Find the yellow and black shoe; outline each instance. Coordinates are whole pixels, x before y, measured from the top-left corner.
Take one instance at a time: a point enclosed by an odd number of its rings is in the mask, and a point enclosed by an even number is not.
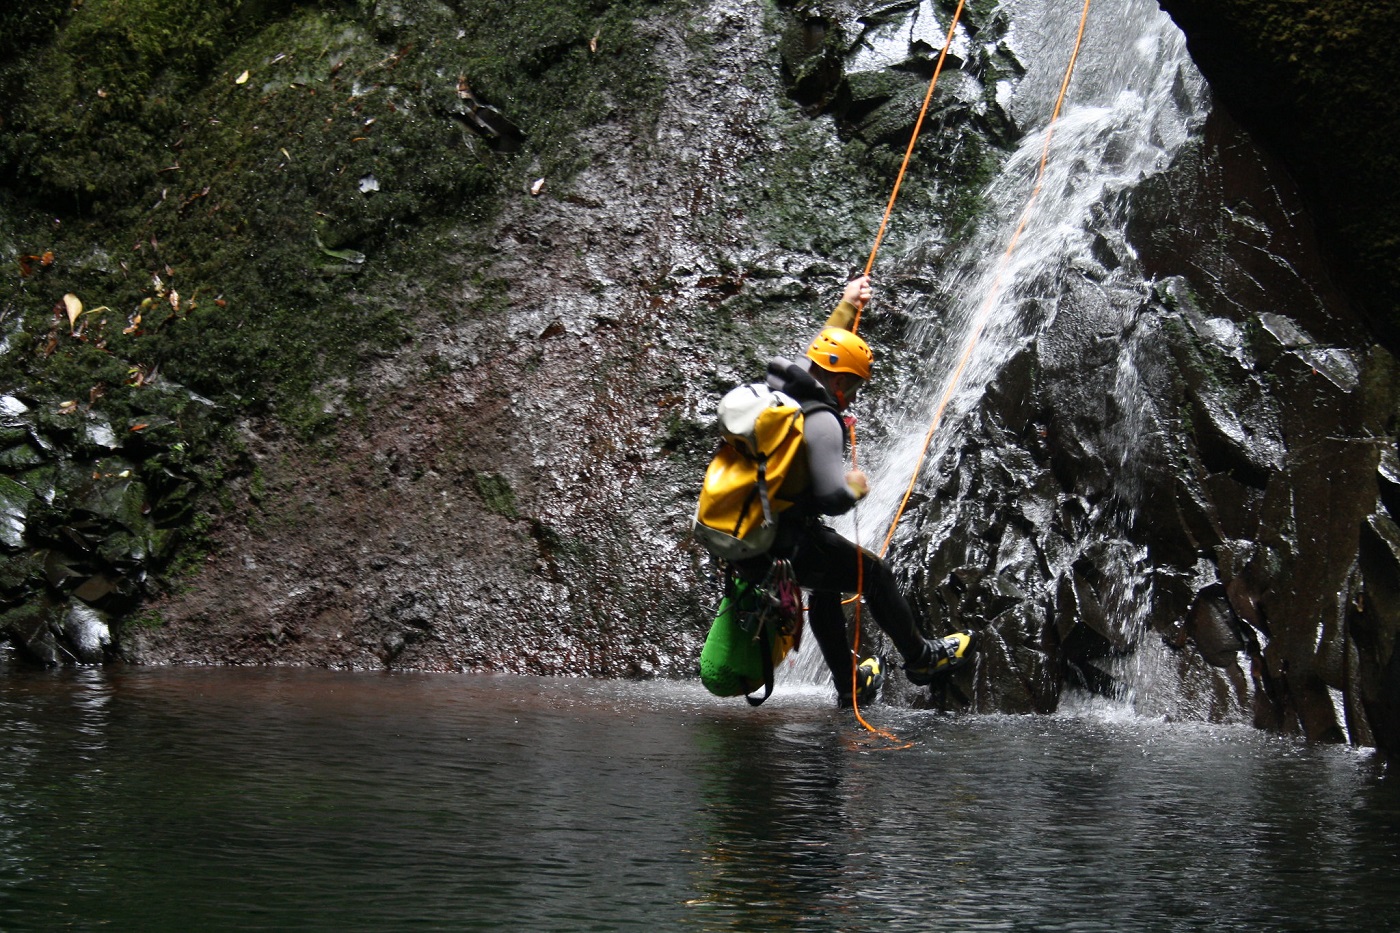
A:
[[[856,696],[860,706],[866,706],[876,701],[884,680],[882,665],[878,657],[870,657],[861,661],[856,668]],[[838,705],[842,708],[848,708],[852,706],[850,690],[840,690],[838,694]]]
[[[927,649],[923,658],[916,662],[906,663],[905,670],[910,682],[919,686],[925,686],[940,678],[966,666],[971,660],[976,648],[978,637],[976,632],[959,632],[926,643]]]

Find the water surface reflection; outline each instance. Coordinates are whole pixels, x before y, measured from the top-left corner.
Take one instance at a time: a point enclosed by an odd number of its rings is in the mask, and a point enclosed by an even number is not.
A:
[[[910,710],[880,710],[875,718],[915,744],[904,751],[875,750],[822,690],[786,690],[759,710],[709,697],[697,685],[290,670],[172,669],[39,673],[0,667],[0,929],[281,930],[870,930],[1356,929],[1396,926],[1395,873],[1400,864],[1400,798],[1390,774],[1368,754],[1337,748],[1310,748],[1245,730],[1148,722],[1092,705],[1057,717],[947,717]]]

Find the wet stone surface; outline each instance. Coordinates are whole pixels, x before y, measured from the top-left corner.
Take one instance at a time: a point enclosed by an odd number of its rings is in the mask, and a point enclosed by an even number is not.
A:
[[[651,12],[636,23],[664,87],[656,112],[616,111],[571,139],[577,170],[555,176],[528,164],[496,214],[451,222],[423,247],[445,266],[386,297],[350,255],[359,236],[329,230],[314,251],[359,302],[401,306],[413,322],[405,342],[316,391],[325,430],[308,438],[269,412],[223,418],[238,454],[227,473],[179,459],[181,444],[203,429],[205,403],[172,385],[141,427],[7,395],[0,406],[0,540],[6,640],[42,664],[102,660],[498,671],[639,678],[691,676],[718,594],[710,565],[685,534],[709,451],[711,406],[725,388],[756,376],[767,356],[799,350],[869,248],[931,58],[936,4],[802,8],[728,0]],[[983,659],[945,695],[917,696],[894,682],[889,701],[1011,711],[1053,711],[1068,688],[1118,695],[1146,683],[1132,672],[1151,659],[1173,716],[1252,723],[1321,739],[1400,747],[1395,651],[1399,613],[1395,362],[1336,289],[1286,177],[1220,114],[1161,172],[1103,208],[1130,215],[1124,233],[1106,219],[1061,292],[1025,301],[1055,326],[1022,334],[958,429],[962,439],[926,472],[891,557],[932,632],[968,625],[983,631]],[[877,305],[862,326],[885,369],[867,396],[866,440],[884,439],[922,360],[910,358],[920,328],[942,326],[951,245],[987,207],[980,186],[1008,156],[1030,111],[1001,105],[1029,67],[1016,30],[971,12],[955,43],[956,60],[884,256]],[[441,120],[528,150],[535,137],[506,101],[444,87]],[[147,574],[194,524],[213,515],[208,548],[168,586],[152,587]],[[391,175],[382,167],[352,173],[357,196],[383,209]]]

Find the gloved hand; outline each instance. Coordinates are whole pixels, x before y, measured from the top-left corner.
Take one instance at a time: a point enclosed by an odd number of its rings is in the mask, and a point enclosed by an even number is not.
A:
[[[869,485],[868,478],[863,471],[857,469],[848,471],[845,478],[846,484],[848,488],[857,501],[862,499],[869,494]]]
[[[844,290],[842,299],[862,308],[868,303],[872,295],[870,276],[866,275],[861,275],[849,282]]]

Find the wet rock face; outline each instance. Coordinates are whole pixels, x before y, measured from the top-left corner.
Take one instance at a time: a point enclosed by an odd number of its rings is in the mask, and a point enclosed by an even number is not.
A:
[[[0,520],[0,607],[0,636],[29,659],[43,664],[98,663],[114,658],[117,648],[111,621],[133,616],[143,598],[155,592],[148,584],[148,570],[167,561],[193,519],[197,491],[209,482],[208,466],[186,457],[187,448],[206,444],[213,410],[209,402],[178,386],[158,379],[146,386],[136,417],[117,424],[74,403],[53,408],[32,407],[11,394],[0,398]]]
[[[1392,350],[1400,345],[1400,220],[1400,184],[1396,180],[1400,162],[1400,111],[1389,78],[1400,64],[1400,21],[1386,0],[1341,0],[1304,15],[1286,0],[1164,0],[1160,3],[1185,32],[1192,55],[1222,105],[1266,147],[1286,163],[1326,239],[1322,247],[1362,314]]]
[[[372,412],[322,447],[296,445],[271,423],[249,423],[242,439],[257,475],[229,484],[239,521],[225,522],[198,582],[156,605],[165,625],[126,632],[123,649],[144,661],[301,663],[643,677],[692,675],[719,590],[708,560],[687,537],[699,481],[713,447],[712,406],[724,389],[758,377],[770,355],[798,353],[835,301],[848,274],[869,248],[891,180],[882,172],[899,154],[831,115],[802,112],[803,89],[783,81],[781,39],[765,29],[803,20],[796,10],[771,19],[757,3],[711,3],[688,17],[661,15],[640,24],[666,77],[666,99],[654,123],[609,120],[580,136],[580,174],[516,192],[490,229],[458,232],[485,260],[461,256],[462,274],[415,299],[421,305],[461,310],[444,321],[428,316],[413,347],[364,374]],[[928,205],[956,214],[963,189],[931,173],[907,182],[911,225],[893,228],[886,247],[896,254],[923,223]],[[856,8],[827,11],[831,29],[796,52],[822,56],[829,38],[846,61],[867,29]],[[929,151],[956,162],[972,148],[951,134],[930,134]],[[944,115],[970,123],[983,97],[949,100]],[[879,123],[907,135],[917,114],[893,105]],[[870,329],[892,348],[900,327],[894,315]],[[901,304],[901,285],[886,288],[892,308]]]
[[[1130,236],[1155,287],[1118,332],[1106,333],[1095,324],[1103,300],[1090,289],[1063,305],[1055,325],[1007,364],[973,419],[971,438],[940,472],[945,478],[919,517],[919,531],[901,558],[920,561],[925,603],[958,623],[986,624],[990,658],[973,686],[978,704],[1000,709],[1043,710],[1069,684],[1112,695],[1151,687],[1158,695],[1136,701],[1174,716],[1245,721],[1326,741],[1346,740],[1396,750],[1394,636],[1400,625],[1396,604],[1395,446],[1400,385],[1394,360],[1320,270],[1316,244],[1281,170],[1266,160],[1238,161],[1243,134],[1217,115],[1199,145],[1137,191]]]
[[[1368,744],[1372,727],[1365,709],[1380,698],[1374,685],[1361,683],[1354,664],[1358,647],[1344,620],[1367,604],[1366,591],[1389,585],[1382,576],[1359,569],[1363,529],[1388,512],[1380,495],[1382,454],[1395,446],[1397,387],[1393,354],[1373,341],[1347,297],[1329,289],[1307,226],[1297,224],[1298,206],[1282,195],[1270,199],[1266,185],[1283,173],[1260,161],[1252,172],[1228,162],[1228,129],[1209,139],[1201,162],[1167,178],[1163,190],[1143,195],[1175,197],[1184,207],[1180,219],[1184,242],[1205,242],[1227,223],[1233,234],[1215,257],[1200,248],[1185,262],[1186,249],[1145,254],[1150,266],[1172,267],[1190,282],[1196,300],[1178,305],[1187,329],[1174,343],[1175,363],[1186,395],[1187,453],[1194,453],[1191,471],[1178,471],[1189,496],[1204,507],[1191,539],[1211,554],[1217,579],[1225,586],[1232,623],[1256,649],[1255,719],[1326,739],[1345,733]],[[1249,209],[1232,215],[1214,204],[1187,201],[1178,185],[1221,171],[1229,173],[1223,196]],[[1381,736],[1381,745],[1393,748],[1394,736]],[[1389,662],[1387,656],[1368,658],[1370,665]]]
[[[719,593],[706,559],[686,536],[700,477],[714,442],[708,419],[721,391],[758,375],[767,356],[800,349],[867,251],[941,37],[934,4],[782,6],[727,0],[639,24],[666,87],[659,115],[605,119],[578,135],[576,176],[526,175],[489,225],[436,231],[432,244],[455,274],[424,278],[396,299],[415,317],[413,341],[323,395],[338,432],[307,442],[266,416],[237,425],[241,465],[219,489],[222,518],[200,572],[146,604],[141,555],[162,548],[194,516],[188,465],[157,459],[127,428],[2,408],[5,476],[69,470],[62,497],[37,479],[0,480],[0,548],[4,552],[5,637],[37,660],[303,664],[635,677],[691,676]],[[1052,712],[1066,689],[1122,694],[1169,715],[1251,722],[1321,738],[1400,748],[1400,664],[1394,653],[1400,603],[1400,464],[1395,455],[1397,380],[1393,358],[1330,280],[1302,206],[1236,127],[1221,115],[1169,171],[1132,193],[1131,257],[1104,242],[1060,299],[1057,322],[1007,360],[928,487],[919,490],[891,558],[931,626],[973,626],[984,632],[982,661],[944,700],[984,710]],[[936,293],[940,244],[978,209],[978,186],[1019,130],[998,104],[997,85],[1022,73],[1002,24],[969,11],[915,166],[885,256],[897,256],[918,237],[931,244],[881,281],[881,309],[861,329],[895,370],[910,319],[896,309]],[[498,138],[500,155],[530,139],[505,102],[460,95],[447,118]],[[1109,286],[1111,270],[1136,262],[1154,286],[1142,293]],[[62,456],[47,447],[50,429],[66,431]]]

